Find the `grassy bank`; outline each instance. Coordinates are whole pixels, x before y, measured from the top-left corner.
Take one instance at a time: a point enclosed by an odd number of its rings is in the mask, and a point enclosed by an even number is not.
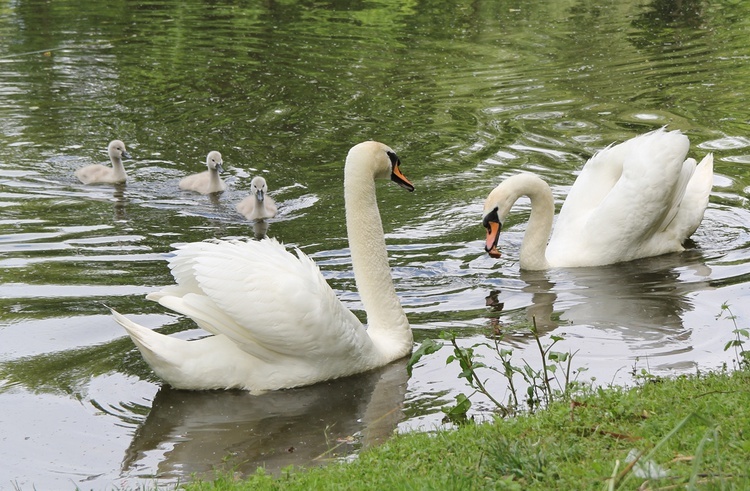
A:
[[[633,389],[598,389],[577,397],[571,402],[553,404],[548,410],[486,424],[465,426],[458,430],[396,436],[383,446],[363,452],[352,464],[333,464],[323,468],[288,471],[278,478],[258,473],[245,481],[234,481],[227,476],[212,482],[196,482],[185,486],[186,490],[343,489],[510,489],[516,490],[651,489],[750,489],[750,371],[711,373],[667,379],[652,379]],[[641,458],[634,463],[627,463],[629,455]]]

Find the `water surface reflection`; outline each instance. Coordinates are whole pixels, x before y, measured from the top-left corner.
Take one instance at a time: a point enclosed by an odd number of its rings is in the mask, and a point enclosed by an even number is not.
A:
[[[407,384],[405,360],[401,360],[373,372],[309,387],[272,392],[258,396],[239,391],[215,391],[199,392],[181,391],[163,387],[156,393],[147,417],[137,428],[122,465],[124,475],[137,476],[142,468],[145,472],[144,478],[154,475],[159,478],[171,479],[194,474],[207,477],[215,470],[252,472],[260,466],[273,473],[290,465],[318,465],[383,442],[393,433],[404,416],[403,407]],[[217,468],[219,455],[223,468]]]

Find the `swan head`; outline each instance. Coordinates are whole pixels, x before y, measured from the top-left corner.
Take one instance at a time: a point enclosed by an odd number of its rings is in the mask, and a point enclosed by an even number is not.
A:
[[[501,254],[497,247],[499,236],[503,226],[504,221],[518,197],[514,184],[517,176],[513,176],[496,187],[488,196],[485,202],[482,219],[482,223],[487,232],[485,246],[485,250],[492,258],[500,258]]]
[[[108,148],[108,153],[111,159],[132,159],[131,155],[127,151],[125,145],[122,141],[118,140],[114,140],[109,143]]]
[[[259,176],[252,179],[250,187],[252,194],[256,197],[258,201],[262,202],[268,190],[266,180],[262,177]]]
[[[216,170],[220,173],[224,171],[222,165],[223,163],[221,154],[217,151],[212,151],[208,153],[206,160],[206,165],[210,171]]]
[[[492,258],[500,258],[500,253],[497,247],[498,239],[504,223],[512,207],[521,196],[527,196],[531,202],[531,213],[528,226],[521,249],[521,267],[525,269],[537,269],[541,265],[546,265],[545,252],[551,229],[554,212],[554,204],[552,192],[546,182],[537,176],[529,173],[522,173],[509,177],[490,192],[485,202],[482,218],[482,223],[487,232],[485,246],[486,251]]]
[[[499,258],[501,254],[497,247],[499,237],[503,224],[511,209],[520,196],[536,194],[539,188],[545,187],[546,183],[536,176],[528,173],[522,173],[510,177],[506,179],[490,192],[485,201],[482,219],[482,223],[487,232],[485,246],[485,250],[492,258]]]
[[[389,179],[398,184],[409,191],[414,191],[414,187],[411,183],[403,174],[400,169],[401,162],[395,151],[386,145],[375,141],[367,141],[358,144],[351,148],[347,156],[346,163],[346,168],[369,166],[375,179]]]
[[[494,207],[489,212],[485,212],[482,221],[483,225],[487,231],[485,246],[485,250],[492,258],[500,258],[501,256],[500,252],[497,248],[497,245],[500,233],[502,229],[502,221],[499,217],[498,212],[498,207]]]

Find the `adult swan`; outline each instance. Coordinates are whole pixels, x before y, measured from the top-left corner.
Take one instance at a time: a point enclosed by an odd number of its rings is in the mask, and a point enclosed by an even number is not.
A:
[[[187,244],[178,248],[168,263],[177,284],[146,296],[166,307],[188,316],[213,336],[191,341],[166,336],[139,325],[113,311],[115,318],[127,331],[147,362],[158,376],[175,388],[196,390],[237,388],[257,392],[302,386],[362,372],[385,365],[410,353],[413,342],[412,332],[391,280],[383,230],[376,199],[375,179],[389,178],[411,192],[414,188],[401,172],[399,159],[393,150],[381,143],[370,141],[353,146],[346,158],[344,184],[347,229],[355,280],[367,315],[368,327],[364,327],[353,313],[343,306],[312,260],[297,249],[295,256],[273,239],[258,241],[220,240]]]
[[[555,208],[552,192],[546,183],[532,174],[514,175],[498,185],[486,198],[483,215],[483,224],[487,230],[485,249],[493,257],[500,257],[497,244],[503,221],[518,198],[526,195],[531,200],[531,213],[520,251],[520,268],[530,270],[541,270],[553,267],[576,267],[604,265],[683,250],[683,243],[699,226],[707,205],[713,178],[713,158],[710,153],[697,165],[693,158],[685,160],[689,147],[689,139],[679,131],[667,131],[661,128],[598,152],[587,162],[570,190],[558,216],[554,231],[550,236]]]

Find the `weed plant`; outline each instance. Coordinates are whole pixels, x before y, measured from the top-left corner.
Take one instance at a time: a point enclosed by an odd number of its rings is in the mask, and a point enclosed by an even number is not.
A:
[[[736,337],[725,344],[724,351],[728,351],[729,349],[733,349],[735,353],[735,359],[740,369],[746,369],[750,368],[750,350],[744,350],[744,341],[750,340],[750,330],[743,328],[739,328],[737,324],[737,317],[731,312],[728,302],[721,305],[721,311],[716,319],[726,318],[732,321],[734,328],[732,332]]]
[[[496,411],[503,416],[510,416],[525,408],[532,412],[545,407],[557,400],[569,400],[576,391],[585,388],[576,379],[585,368],[572,371],[572,363],[575,352],[563,352],[554,350],[555,345],[565,338],[552,334],[550,344],[544,345],[539,335],[534,318],[530,330],[536,345],[541,362],[541,368],[534,368],[527,360],[522,359],[520,364],[514,364],[513,350],[502,344],[505,332],[495,327],[488,336],[489,342],[479,342],[467,347],[459,346],[454,332],[448,331],[440,332],[440,338],[449,343],[453,349],[452,354],[447,358],[446,363],[456,363],[460,366],[459,378],[465,379],[467,384],[473,391],[468,395],[461,393],[456,396],[456,404],[443,408],[446,422],[464,424],[472,421],[468,414],[471,407],[471,398],[480,392],[493,404]],[[487,379],[480,376],[479,370],[493,372],[505,380],[509,393],[507,402],[503,402],[487,388]],[[442,345],[429,338],[415,351],[408,365],[409,371],[424,356],[438,351]],[[476,351],[480,348],[487,348],[496,355],[497,365],[485,363],[481,354]],[[519,393],[518,376],[526,387],[525,395]]]

